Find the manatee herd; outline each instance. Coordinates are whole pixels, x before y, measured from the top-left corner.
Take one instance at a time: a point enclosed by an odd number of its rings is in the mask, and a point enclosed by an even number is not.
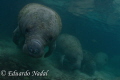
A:
[[[76,37],[68,34],[63,34],[59,35],[61,31],[62,27],[62,23],[59,15],[53,10],[43,5],[34,3],[32,3],[27,5],[19,12],[18,21],[18,25],[16,29],[14,30],[13,35],[13,42],[21,48],[23,52],[35,58],[46,57],[50,56],[51,54],[54,50],[56,46],[56,42],[57,43],[57,47],[59,50],[61,54],[61,66],[65,66],[67,65],[65,64],[70,65],[66,67],[71,67],[72,71],[74,69],[78,69],[88,74],[94,74],[96,67],[96,63],[92,56],[91,56],[83,50],[80,41]],[[46,53],[45,50],[48,46],[48,50]],[[102,63],[99,62],[99,64],[101,64],[103,63],[101,59],[101,61]]]

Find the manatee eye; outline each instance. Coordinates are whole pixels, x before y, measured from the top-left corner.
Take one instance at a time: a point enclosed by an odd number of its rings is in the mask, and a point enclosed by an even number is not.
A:
[[[31,29],[27,28],[25,30],[26,34],[28,32],[30,32],[30,30]]]
[[[51,37],[49,37],[50,42],[53,38],[52,35]]]

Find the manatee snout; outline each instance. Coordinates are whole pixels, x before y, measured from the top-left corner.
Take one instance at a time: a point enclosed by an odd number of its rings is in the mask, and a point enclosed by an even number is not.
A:
[[[41,57],[44,53],[43,54],[43,50],[40,43],[36,40],[31,40],[31,41],[25,44],[24,44],[23,48],[23,52],[26,53],[31,56],[37,58]]]

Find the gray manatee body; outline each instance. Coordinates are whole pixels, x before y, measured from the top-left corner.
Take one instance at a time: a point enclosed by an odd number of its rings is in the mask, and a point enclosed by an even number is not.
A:
[[[60,51],[60,53],[64,56],[61,58],[61,62],[64,67],[65,64],[65,67],[68,66],[67,69],[69,68],[70,69],[80,69],[82,60],[83,60],[83,54],[81,44],[79,40],[74,36],[67,34],[62,34],[58,37],[57,42],[57,47]]]
[[[44,57],[46,57],[50,55],[53,51],[55,47],[55,41],[61,30],[62,26],[61,20],[58,14],[53,10],[45,6],[38,4],[34,3],[30,3],[32,4],[29,4],[24,7],[23,8],[20,12],[18,18],[18,27],[14,30],[13,35],[13,41],[17,46],[21,45],[23,49],[23,52],[28,54],[33,57],[42,57],[44,54]],[[44,49],[47,45],[49,48],[48,52],[45,55]]]
[[[94,55],[90,52],[86,50],[83,50],[83,60],[81,65],[82,65],[80,70],[84,73],[85,73],[90,76],[93,76],[95,74],[96,68],[96,63],[94,59]]]

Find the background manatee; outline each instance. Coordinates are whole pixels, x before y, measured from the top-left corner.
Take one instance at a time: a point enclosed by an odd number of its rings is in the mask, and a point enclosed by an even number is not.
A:
[[[97,69],[100,70],[104,68],[107,64],[109,60],[109,58],[107,54],[103,52],[99,52],[95,54],[95,61],[97,65]]]
[[[80,70],[84,73],[85,73],[90,76],[93,76],[95,74],[96,68],[96,63],[94,59],[94,55],[90,52],[86,50],[83,50],[83,58],[81,66],[81,69]]]
[[[54,43],[61,30],[62,26],[61,20],[59,16],[56,12],[49,8],[45,6],[39,4],[33,3],[26,5],[20,12],[18,18],[18,27],[14,30],[13,39],[14,43],[18,45],[18,46],[22,46],[23,47],[23,51],[31,56],[36,57],[40,57],[44,55],[45,54],[45,57],[49,56],[52,52],[55,47],[55,43]],[[48,52],[46,54],[44,53],[44,49],[47,45],[49,48]]]
[[[72,69],[80,69],[81,65],[81,61],[83,60],[83,54],[81,44],[79,40],[75,37],[71,35],[67,34],[62,34],[58,37],[57,41],[57,45],[58,49],[61,53],[63,55],[61,60],[64,67],[65,65],[65,67],[68,66],[67,69],[69,68]]]

